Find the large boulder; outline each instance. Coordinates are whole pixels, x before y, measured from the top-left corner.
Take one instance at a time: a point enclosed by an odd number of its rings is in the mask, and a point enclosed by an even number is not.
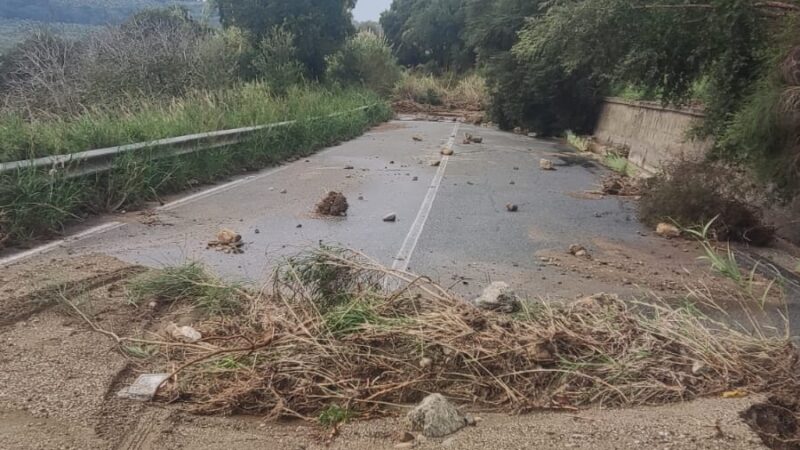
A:
[[[412,431],[420,431],[425,437],[443,437],[451,434],[466,426],[467,422],[466,417],[451,403],[446,398],[440,394],[436,393],[428,396],[418,405],[408,413],[407,419],[410,424]]]

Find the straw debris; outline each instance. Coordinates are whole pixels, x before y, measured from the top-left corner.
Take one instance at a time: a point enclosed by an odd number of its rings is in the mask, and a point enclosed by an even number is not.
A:
[[[291,259],[276,271],[272,286],[248,297],[247,313],[212,319],[200,326],[209,348],[165,346],[162,353],[170,363],[180,365],[172,372],[177,383],[166,384],[161,393],[187,402],[195,412],[217,414],[240,412],[268,414],[272,418],[291,417],[314,418],[334,404],[361,417],[390,413],[392,405],[416,403],[434,391],[454,401],[499,410],[521,412],[539,408],[571,409],[587,405],[619,406],[654,405],[688,400],[739,388],[754,392],[797,381],[795,349],[787,338],[748,334],[710,320],[693,308],[673,308],[662,304],[626,303],[611,295],[602,300],[558,307],[544,302],[525,302],[521,311],[511,316],[477,308],[424,277],[390,270],[352,251],[323,248]]]

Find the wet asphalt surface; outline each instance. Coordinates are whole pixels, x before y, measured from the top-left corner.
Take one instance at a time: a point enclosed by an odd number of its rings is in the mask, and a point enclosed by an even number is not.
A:
[[[596,190],[607,169],[555,142],[459,123],[453,156],[440,168],[429,163],[441,159],[440,151],[457,126],[452,122],[394,121],[378,127],[356,139],[280,167],[241,177],[231,187],[221,183],[212,195],[181,200],[158,209],[155,224],[146,224],[142,214],[136,211],[111,218],[126,225],[77,242],[69,242],[46,256],[54,258],[80,254],[105,253],[130,263],[159,267],[199,260],[226,279],[257,284],[267,280],[273,267],[284,258],[324,243],[356,249],[388,266],[408,267],[410,271],[425,275],[467,297],[477,296],[491,281],[506,281],[526,297],[569,299],[602,291],[633,295],[642,292],[634,286],[621,286],[618,280],[592,279],[542,262],[541,253],[549,251],[564,253],[571,243],[588,243],[601,239],[619,246],[646,250],[665,243],[636,220],[634,201],[610,196],[588,198],[579,194]],[[340,191],[348,198],[350,207],[346,218],[318,217],[314,206],[329,191]],[[244,254],[229,254],[206,248],[220,228],[230,228],[243,235]],[[436,194],[418,235],[409,232],[426,200]],[[484,137],[483,144],[462,144],[464,132]],[[396,259],[408,241],[417,242],[409,258]],[[541,157],[554,161],[557,171],[539,170]],[[800,322],[800,312],[793,302],[789,312],[794,323]],[[392,212],[398,217],[395,223],[384,222],[382,218]],[[506,210],[506,203],[518,204],[518,212]],[[695,261],[695,255],[688,255],[685,261]],[[441,168],[441,182],[434,183]]]
[[[357,249],[389,266],[393,264],[428,191],[436,190],[435,199],[408,264],[411,271],[425,274],[466,294],[478,293],[490,281],[503,280],[515,283],[518,289],[539,295],[544,291],[570,298],[586,289],[571,287],[570,276],[554,270],[545,280],[530,274],[545,270],[534,253],[542,249],[563,247],[599,235],[612,239],[638,241],[643,227],[636,221],[632,203],[617,198],[581,199],[566,194],[595,189],[605,169],[556,143],[459,123],[457,140],[439,187],[431,186],[438,168],[431,166],[457,125],[451,122],[392,121],[359,138],[272,170],[268,170],[233,188],[199,200],[158,211],[159,224],[140,224],[141,213],[130,213],[119,219],[128,222],[125,226],[76,243],[62,250],[73,254],[106,253],[132,263],[158,267],[199,260],[225,277],[239,281],[258,282],[267,278],[272,267],[283,258],[322,243]],[[351,204],[346,218],[321,218],[314,213],[315,204],[330,190],[343,192]],[[239,232],[245,241],[244,254],[228,254],[205,248],[223,226]],[[462,143],[464,132],[484,136],[484,143],[466,145]],[[540,171],[539,159],[550,158],[556,165],[557,171]],[[396,213],[398,222],[388,224],[381,219],[388,213]],[[506,203],[518,204],[519,212],[507,212]]]

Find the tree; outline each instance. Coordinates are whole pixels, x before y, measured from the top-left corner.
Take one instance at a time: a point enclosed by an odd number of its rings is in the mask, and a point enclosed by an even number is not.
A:
[[[448,70],[463,71],[472,67],[475,59],[473,49],[465,43],[464,37],[466,13],[464,8],[466,0],[394,0],[389,10],[381,15],[381,24],[401,63],[407,66],[428,65],[439,70]]]
[[[222,25],[226,27],[234,26],[247,31],[251,34],[254,43],[259,43],[274,27],[281,27],[293,35],[298,59],[304,64],[312,76],[319,77],[325,71],[325,57],[337,50],[354,31],[352,20],[352,10],[355,5],[355,0],[216,0]]]

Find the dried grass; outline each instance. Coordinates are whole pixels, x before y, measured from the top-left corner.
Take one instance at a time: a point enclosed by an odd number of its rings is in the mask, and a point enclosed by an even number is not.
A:
[[[683,401],[736,388],[756,391],[797,382],[797,351],[785,336],[769,337],[761,333],[749,333],[714,322],[691,308],[674,308],[661,303],[625,303],[611,296],[602,296],[561,308],[542,302],[526,303],[523,311],[513,316],[480,310],[422,276],[392,271],[353,252],[324,249],[291,260],[277,271],[272,286],[251,297],[243,315],[219,317],[200,325],[208,348],[170,346],[163,350],[170,360],[178,382],[165,387],[163,394],[187,402],[195,412],[217,414],[240,412],[267,413],[269,417],[315,417],[333,403],[363,416],[388,413],[393,405],[413,403],[436,391],[457,401],[491,409],[521,412],[537,408],[570,409],[586,405],[629,406]]]

